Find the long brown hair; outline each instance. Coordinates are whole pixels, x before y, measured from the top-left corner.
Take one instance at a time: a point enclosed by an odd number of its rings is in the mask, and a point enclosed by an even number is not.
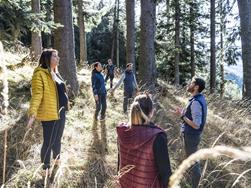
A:
[[[135,98],[133,103],[131,104],[130,121],[130,125],[139,125],[146,124],[150,123],[150,121],[149,117],[153,110],[153,102],[150,95],[148,93],[144,93],[139,95]]]
[[[51,70],[50,69],[50,64],[53,51],[54,52],[58,53],[58,51],[54,49],[44,49],[41,55],[39,61],[39,65],[37,65],[43,68]]]

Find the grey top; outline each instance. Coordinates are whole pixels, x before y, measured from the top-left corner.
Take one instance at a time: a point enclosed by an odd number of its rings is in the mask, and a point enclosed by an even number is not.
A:
[[[193,122],[196,124],[197,128],[195,129],[199,129],[202,122],[202,107],[200,103],[198,101],[194,100],[191,105],[191,111]]]
[[[113,89],[115,90],[115,89],[119,87],[124,80],[125,78],[125,73],[123,73],[120,79],[116,85],[115,85]],[[139,87],[137,86],[137,82],[134,74],[134,83],[133,81],[134,88],[135,88]]]

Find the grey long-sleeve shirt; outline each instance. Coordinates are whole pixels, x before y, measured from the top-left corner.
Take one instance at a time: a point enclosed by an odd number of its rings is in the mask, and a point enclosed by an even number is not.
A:
[[[115,89],[119,87],[124,80],[125,78],[125,73],[123,73],[120,79],[116,85],[115,85],[113,89],[115,90]],[[134,81],[133,82],[134,88],[135,88],[139,87],[137,86],[137,82],[134,74]]]
[[[198,101],[194,100],[191,105],[191,109],[192,119],[193,119],[192,121],[196,124],[197,128],[198,129],[199,129],[202,122],[202,107],[200,103]]]

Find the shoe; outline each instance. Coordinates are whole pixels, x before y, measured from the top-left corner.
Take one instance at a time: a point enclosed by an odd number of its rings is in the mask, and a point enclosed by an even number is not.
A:
[[[59,165],[54,165],[54,166],[51,173],[50,179],[50,183],[53,183],[55,176],[56,175],[59,168]]]
[[[51,174],[51,170],[47,168],[48,169],[43,169],[41,173],[41,176],[44,177],[52,175]]]
[[[93,117],[93,121],[98,121],[98,116],[94,115]]]
[[[104,121],[105,119],[105,115],[101,115],[99,119],[100,121]]]
[[[101,121],[105,121],[105,117],[102,117],[98,119]]]
[[[50,179],[51,173],[50,169],[46,168],[48,169],[44,169],[41,173],[44,186],[44,188],[48,188],[50,183]]]
[[[56,174],[58,170],[61,163],[60,160],[54,160],[51,173],[50,178],[50,180],[51,184],[54,180]]]

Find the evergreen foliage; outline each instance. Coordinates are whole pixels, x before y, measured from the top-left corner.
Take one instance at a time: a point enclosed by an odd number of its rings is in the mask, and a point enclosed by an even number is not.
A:
[[[179,48],[175,48],[175,0],[159,0],[157,3],[157,12],[155,45],[157,72],[157,76],[174,83],[175,63],[175,52],[179,51],[179,70],[180,84],[186,84],[192,75],[192,53],[191,32],[193,32],[194,38],[194,50],[195,74],[208,78],[209,73],[210,45],[210,37],[209,33],[210,21],[210,5],[208,1],[204,0],[197,1],[187,0],[180,0],[179,3],[180,15],[179,13],[180,27]],[[53,47],[54,34],[54,30],[62,25],[54,23],[52,0],[41,0],[41,14],[35,14],[31,12],[31,0],[2,0],[0,3],[0,37],[3,42],[13,44],[18,41],[29,48],[31,44],[31,31],[42,31],[42,37],[43,47]],[[106,1],[102,0],[90,1],[92,0],[83,0],[83,12],[85,20],[85,26],[87,49],[87,59],[89,64],[98,61],[106,65],[108,59],[112,56],[112,49],[114,50],[113,62],[116,63],[116,46],[112,47],[114,39],[114,16],[115,0]],[[216,0],[216,63],[217,67],[216,78],[216,90],[219,90],[221,81],[220,72],[220,65],[223,61],[225,65],[233,65],[241,60],[240,37],[240,22],[238,13],[236,11],[237,4],[236,0]],[[119,10],[120,14],[119,25],[119,44],[120,64],[123,68],[126,62],[126,40],[125,36],[126,32],[126,25],[125,2],[121,1]],[[77,22],[77,0],[73,0],[73,13],[75,41],[75,57],[79,60],[79,30]],[[139,45],[140,27],[136,17],[136,42],[135,46],[136,52],[136,70],[138,70],[139,60]],[[223,32],[223,50],[220,38]],[[138,15],[139,9],[136,8],[136,16]],[[136,0],[136,7],[138,3]]]

